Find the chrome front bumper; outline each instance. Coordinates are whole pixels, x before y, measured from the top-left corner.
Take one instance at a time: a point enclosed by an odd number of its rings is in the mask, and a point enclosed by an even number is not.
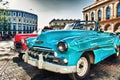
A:
[[[39,68],[40,69],[48,70],[49,71],[63,74],[75,73],[76,71],[76,66],[64,66],[55,64],[48,62],[43,61],[42,53],[39,57],[39,60],[34,59],[26,54],[24,55],[23,56],[23,60],[27,63]]]
[[[18,49],[18,53],[25,53],[25,50],[21,50],[23,49],[19,50]]]

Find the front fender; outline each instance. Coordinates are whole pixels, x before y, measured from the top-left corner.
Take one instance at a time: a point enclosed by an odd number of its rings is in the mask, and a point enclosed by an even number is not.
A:
[[[76,36],[64,39],[65,43],[66,41],[68,45],[69,61],[69,65],[76,65],[78,61],[83,54],[84,53],[89,51],[93,51],[95,56],[94,62],[95,64],[110,56],[111,55],[117,53],[115,52],[114,41],[114,37],[112,36],[102,36],[93,35],[89,36],[84,38],[85,37],[81,38],[83,37]]]
[[[118,37],[114,39],[114,45],[119,46],[120,46],[120,38]]]
[[[32,38],[27,38],[26,43],[28,48],[29,46],[29,48],[32,47],[35,42],[36,38],[37,37],[30,37]]]

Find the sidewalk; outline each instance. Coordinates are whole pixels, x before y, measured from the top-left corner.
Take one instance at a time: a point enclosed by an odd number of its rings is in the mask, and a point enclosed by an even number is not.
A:
[[[13,46],[14,45],[12,40],[8,41],[0,41],[0,51],[5,50],[10,50],[11,46],[12,48]]]

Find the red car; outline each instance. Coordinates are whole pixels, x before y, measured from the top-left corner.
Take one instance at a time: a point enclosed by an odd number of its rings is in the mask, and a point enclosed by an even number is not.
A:
[[[14,37],[14,45],[15,51],[16,51],[20,54],[18,55],[21,60],[23,55],[27,49],[26,43],[25,43],[27,38],[34,37],[35,37],[39,34],[16,34]]]

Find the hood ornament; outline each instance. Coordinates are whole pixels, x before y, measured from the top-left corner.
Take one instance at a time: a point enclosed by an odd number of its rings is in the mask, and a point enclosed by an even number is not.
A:
[[[44,42],[42,41],[36,40],[35,43],[42,44]]]

